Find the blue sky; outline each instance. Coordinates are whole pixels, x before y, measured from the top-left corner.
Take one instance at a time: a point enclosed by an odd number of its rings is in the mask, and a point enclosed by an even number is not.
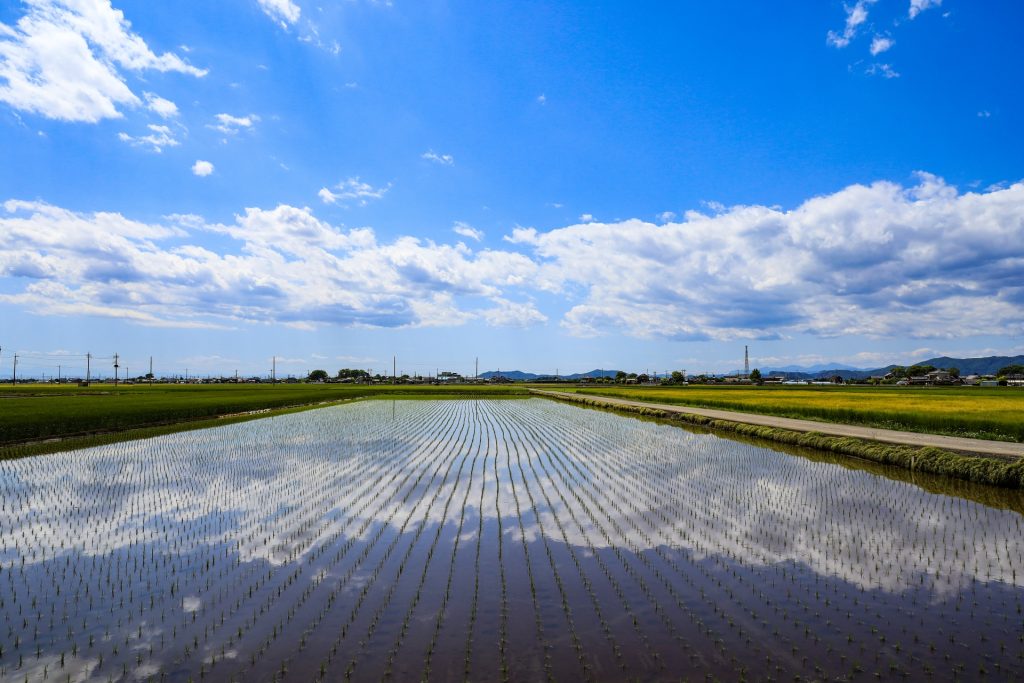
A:
[[[133,372],[154,355],[157,373],[266,372],[274,354],[281,374],[351,366],[383,370],[395,354],[407,372],[501,368],[563,373],[601,368],[728,371],[740,366],[744,343],[760,367],[833,361],[867,368],[937,355],[1024,354],[1024,97],[1016,83],[1024,49],[1017,37],[1024,13],[1020,3],[913,0],[795,3],[504,3],[352,0],[321,6],[301,0],[228,0],[211,4],[84,0],[29,0],[0,6],[0,377],[17,350],[28,373],[78,367],[80,354],[123,355]]]

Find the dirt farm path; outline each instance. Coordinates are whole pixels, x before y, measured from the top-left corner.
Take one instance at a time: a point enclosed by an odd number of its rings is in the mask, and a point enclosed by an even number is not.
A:
[[[569,399],[582,396],[609,406],[623,406],[648,407],[675,413],[700,415],[709,418],[803,432],[814,432],[832,436],[851,437],[888,443],[923,447],[928,446],[954,451],[1013,458],[1024,458],[1024,443],[1005,442],[892,430],[740,412],[621,399],[590,394],[581,394],[531,389],[532,394]]]

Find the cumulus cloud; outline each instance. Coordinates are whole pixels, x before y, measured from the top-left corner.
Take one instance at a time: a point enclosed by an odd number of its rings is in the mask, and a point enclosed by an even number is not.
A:
[[[937,338],[1024,334],[1024,182],[980,192],[962,192],[935,176],[921,172],[910,186],[881,181],[814,197],[790,209],[759,205],[723,207],[713,213],[687,212],[682,219],[661,224],[635,219],[610,223],[592,222],[551,229],[516,227],[505,239],[508,249],[472,249],[464,243],[443,244],[408,236],[381,243],[371,228],[345,229],[327,223],[303,207],[248,208],[228,224],[210,223],[197,216],[174,215],[157,224],[138,222],[115,213],[78,213],[40,202],[7,201],[0,217],[0,277],[6,278],[2,300],[45,314],[115,315],[144,324],[223,325],[239,321],[268,321],[302,327],[328,324],[350,326],[458,325],[475,318],[494,325],[532,326],[555,316],[568,333],[581,336],[614,334],[680,340],[772,339],[790,335]],[[223,235],[217,250],[203,246],[205,232]]]
[[[446,154],[438,154],[432,150],[422,153],[421,158],[441,165],[450,166],[454,165],[454,159],[452,155]]]
[[[333,204],[350,200],[355,200],[359,206],[366,206],[370,200],[381,199],[391,187],[391,182],[382,187],[374,187],[370,184],[362,181],[357,175],[342,181],[332,188],[322,187],[317,194],[324,203]]]
[[[193,174],[200,177],[210,176],[214,170],[214,166],[211,162],[202,160],[197,160],[191,168]]]
[[[283,26],[293,25],[299,20],[301,13],[300,7],[290,0],[257,0],[258,4],[265,14],[279,23]]]
[[[483,319],[491,326],[524,328],[548,321],[548,317],[535,308],[534,303],[516,303],[500,298],[495,300],[497,306],[480,312]]]
[[[948,337],[1021,331],[1024,284],[1019,275],[1024,264],[1024,183],[988,193],[961,193],[935,176],[920,174],[916,185],[906,188],[890,182],[851,186],[830,195],[812,198],[790,211],[764,206],[736,206],[712,216],[691,212],[682,222],[657,225],[635,219],[612,224],[592,223],[541,232],[531,228],[516,228],[507,240],[532,249],[539,266],[536,287],[578,298],[564,315],[561,324],[574,334],[585,336],[621,331],[640,337],[683,339],[777,338],[782,334]]]
[[[838,48],[846,47],[852,40],[855,36],[860,26],[866,22],[868,18],[868,8],[877,0],[858,0],[852,5],[846,6],[846,18],[844,28],[841,33],[834,31],[829,31],[827,35],[827,42],[831,45]]]
[[[933,8],[941,6],[942,0],[911,0],[908,12],[909,17],[912,19],[916,18],[920,13],[931,8]]]
[[[121,107],[139,107],[143,102],[126,83],[124,71],[139,73],[145,71],[178,72],[198,77],[205,75],[207,71],[194,67],[173,53],[155,54],[141,37],[131,31],[131,25],[122,12],[113,8],[109,0],[32,0],[25,14],[12,26],[0,23],[0,100],[17,109],[57,120],[94,123],[103,119],[122,117]],[[166,99],[156,105],[167,112]]]
[[[879,54],[888,50],[893,46],[895,41],[890,38],[881,36],[875,36],[872,41],[869,50],[872,56],[876,56]]]
[[[153,94],[146,92],[144,95],[146,102],[146,107],[164,119],[169,119],[177,117],[178,113],[178,109],[175,103],[171,101]]]
[[[195,216],[169,216],[164,224],[139,223],[115,213],[80,213],[39,202],[8,201],[3,205],[6,216],[0,218],[0,275],[25,284],[17,292],[0,295],[0,301],[21,305],[39,314],[113,316],[147,325],[203,326],[229,325],[239,321],[268,322],[307,327],[324,324],[376,327],[458,325],[477,316],[478,305],[465,305],[480,300],[501,306],[503,288],[523,286],[536,271],[536,265],[525,255],[485,250],[477,254],[463,245],[447,245],[406,237],[380,244],[370,228],[340,229],[317,219],[309,209],[283,205],[272,209],[248,208],[230,224],[210,224]],[[218,233],[238,242],[237,247],[220,254],[198,244],[202,233]]]
[[[228,135],[235,135],[241,130],[251,130],[255,124],[260,118],[254,114],[246,116],[238,117],[225,113],[215,114],[216,123],[207,125],[210,128],[216,130]]]
[[[180,144],[171,128],[165,125],[150,124],[147,127],[150,132],[148,134],[137,136],[133,136],[123,132],[119,133],[118,138],[122,141],[135,146],[139,146],[150,147],[154,152],[158,153],[162,152],[165,147],[174,147]]]
[[[478,242],[482,240],[484,236],[483,231],[477,229],[466,223],[460,221],[455,223],[452,229],[455,233]]]

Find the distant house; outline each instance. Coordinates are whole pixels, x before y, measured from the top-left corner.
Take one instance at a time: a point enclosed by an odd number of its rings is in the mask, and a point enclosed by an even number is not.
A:
[[[906,381],[908,385],[927,386],[951,385],[960,383],[960,379],[952,375],[949,371],[943,370],[935,370],[922,375],[909,377]]]

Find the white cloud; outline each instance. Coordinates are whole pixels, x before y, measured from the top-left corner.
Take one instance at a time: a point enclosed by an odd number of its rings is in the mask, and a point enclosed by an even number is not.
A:
[[[164,125],[151,124],[147,126],[150,132],[149,134],[138,136],[132,136],[123,132],[119,133],[118,137],[121,141],[126,142],[134,146],[150,146],[154,152],[158,153],[162,152],[164,147],[173,147],[177,146],[181,143],[175,138],[174,133],[168,126]]]
[[[381,199],[391,187],[391,183],[382,187],[374,187],[368,183],[361,181],[359,177],[355,176],[342,181],[332,189],[324,187],[319,190],[318,195],[323,202],[329,204],[334,204],[340,201],[356,200],[359,206],[366,206],[370,200]]]
[[[726,207],[710,215],[690,210],[680,221],[661,224],[634,219],[611,223],[593,222],[546,230],[518,226],[505,239],[515,249],[472,249],[464,243],[442,244],[405,236],[382,244],[370,228],[342,229],[318,219],[310,209],[284,205],[269,209],[248,208],[228,224],[211,224],[196,216],[174,215],[157,224],[141,223],[115,213],[78,213],[39,202],[7,201],[0,219],[0,274],[6,286],[0,300],[42,314],[115,316],[147,325],[205,326],[265,322],[308,328],[327,324],[375,327],[457,325],[475,318],[494,325],[529,325],[545,322],[555,301],[560,325],[575,335],[623,334],[638,337],[686,340],[855,335],[883,338],[948,338],[1024,334],[1024,181],[983,192],[961,192],[933,175],[921,173],[910,187],[882,181],[808,199],[793,209],[755,205]],[[216,250],[202,245],[203,232],[215,232],[234,242]],[[544,296],[545,311],[533,303]]]
[[[922,12],[932,8],[938,7],[942,4],[942,0],[910,0],[910,4],[908,14],[911,19],[915,18]]]
[[[422,154],[420,158],[443,165],[450,166],[454,165],[454,158],[448,154],[438,154],[431,150]]]
[[[191,168],[193,174],[200,177],[210,176],[214,171],[214,166],[211,162],[202,160],[197,160]]]
[[[176,118],[179,112],[175,103],[171,101],[148,92],[144,93],[147,108],[165,119]]]
[[[238,117],[225,113],[215,114],[216,123],[207,125],[210,128],[216,130],[228,135],[232,135],[236,134],[241,130],[252,130],[255,123],[260,120],[258,116],[254,114]]]
[[[590,223],[595,220],[593,214],[585,213],[580,215],[578,220],[582,223]]]
[[[846,6],[846,20],[842,33],[838,33],[834,31],[829,31],[827,35],[827,42],[831,45],[838,48],[842,48],[847,46],[855,36],[859,27],[867,21],[868,17],[868,7],[876,2],[876,0],[857,0],[856,4]]]
[[[524,328],[548,321],[548,317],[536,309],[532,303],[516,303],[500,298],[495,300],[496,307],[482,311],[481,316],[489,325],[500,327],[512,327]]]
[[[666,223],[674,220],[677,216],[674,212],[670,211],[665,211],[658,214],[657,219],[658,217],[659,222]]]
[[[122,13],[112,7],[109,0],[34,0],[29,3],[27,12],[12,26],[0,23],[0,100],[19,110],[32,112],[51,119],[93,123],[106,118],[121,118],[121,108],[139,106],[142,102],[126,82],[123,71],[138,72],[149,70],[183,73],[200,77],[207,72],[192,66],[173,53],[154,54],[141,37],[131,31],[131,26]]]
[[[876,56],[879,54],[888,50],[893,46],[895,41],[890,38],[881,36],[875,36],[870,46],[870,52],[872,56]]]
[[[612,224],[592,223],[543,232],[519,227],[506,240],[532,249],[539,267],[535,288],[565,295],[571,306],[561,323],[576,335],[624,332],[641,337],[696,339],[776,338],[783,334],[949,337],[1020,332],[1024,291],[1017,274],[1024,265],[1024,182],[995,192],[961,194],[938,178],[922,173],[915,186],[907,188],[888,182],[851,186],[828,196],[812,198],[791,211],[761,206],[737,206],[712,217],[692,212],[682,222],[659,225],[633,219]]]
[[[299,20],[301,13],[300,7],[290,0],[257,0],[260,7],[268,16],[278,22],[283,26],[293,25]]]
[[[546,103],[547,99],[545,94],[541,93],[536,99],[537,102],[542,105]]]
[[[980,118],[991,118],[991,114],[988,110],[978,111],[977,116]]]
[[[121,318],[147,325],[190,327],[272,322],[309,329],[324,324],[379,327],[459,325],[480,315],[471,304],[482,299],[501,309],[504,288],[520,288],[530,281],[537,266],[525,255],[486,250],[475,252],[462,244],[446,245],[404,236],[390,243],[379,243],[371,229],[342,230],[317,219],[308,209],[282,205],[270,210],[248,208],[231,224],[208,224],[195,216],[170,216],[164,225],[143,224],[113,213],[77,213],[39,202],[7,201],[3,206],[7,215],[0,219],[0,276],[25,285],[20,290],[0,295],[0,301],[25,307],[41,315],[96,315]],[[198,245],[194,232],[217,232],[239,243],[222,254]],[[518,324],[530,317],[529,311],[512,307],[506,317]],[[485,318],[498,325],[497,313]]]
[[[899,78],[900,74],[893,69],[890,64],[884,63],[873,63],[864,71],[868,75],[879,75],[887,79]]]
[[[455,223],[452,229],[455,233],[474,240],[478,242],[482,240],[484,236],[483,232],[466,223],[460,221]]]

